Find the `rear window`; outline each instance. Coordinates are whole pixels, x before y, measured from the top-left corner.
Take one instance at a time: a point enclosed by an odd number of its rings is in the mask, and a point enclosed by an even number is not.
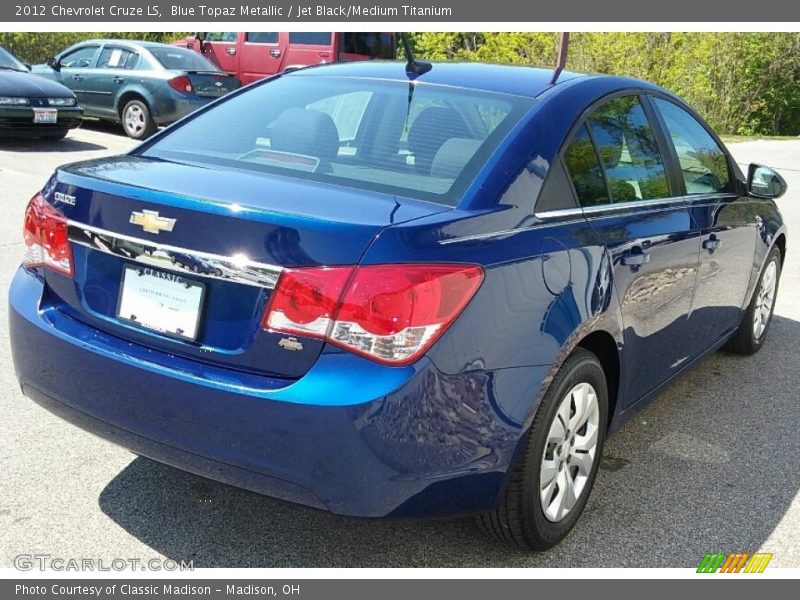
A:
[[[234,96],[167,132],[142,151],[142,155],[171,161],[229,167],[326,182],[422,199],[455,206],[482,164],[533,103],[531,98],[419,83],[412,86],[406,83],[354,78],[323,77],[294,74],[265,83]]]
[[[148,49],[158,62],[165,68],[171,70],[194,71],[218,71],[219,69],[212,63],[199,54],[193,51],[175,47],[152,47]]]

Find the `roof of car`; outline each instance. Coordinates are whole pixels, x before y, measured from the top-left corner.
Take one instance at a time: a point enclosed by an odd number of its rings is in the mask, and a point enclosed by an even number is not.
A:
[[[522,65],[506,65],[486,63],[450,61],[446,62],[434,62],[430,71],[414,77],[415,81],[525,96],[535,97],[551,87],[554,73],[553,68],[539,68]],[[334,63],[300,70],[294,73],[298,75],[325,76],[360,77],[408,82],[409,78],[405,69],[405,61],[376,61]],[[562,70],[556,80],[556,84],[587,75]]]
[[[173,49],[179,49],[184,50],[185,48],[157,42],[128,39],[109,39],[101,38],[99,39],[91,39],[80,41],[78,45],[90,43],[91,44],[118,44],[144,48],[157,48],[159,47]]]

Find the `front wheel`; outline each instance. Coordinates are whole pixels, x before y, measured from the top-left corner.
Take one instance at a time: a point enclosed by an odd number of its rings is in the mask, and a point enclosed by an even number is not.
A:
[[[139,100],[131,100],[124,105],[121,115],[122,124],[126,134],[131,138],[138,140],[143,140],[150,136],[157,129],[157,125],[153,120],[148,107],[145,103]]]
[[[744,314],[738,329],[726,343],[724,349],[730,352],[743,355],[752,355],[760,349],[766,338],[773,315],[781,272],[782,263],[780,249],[773,247],[766,260],[757,285],[750,303]]]
[[[576,524],[586,504],[596,476],[604,443],[608,408],[607,380],[597,356],[579,347],[564,363],[544,396],[527,436],[526,447],[510,482],[504,499],[498,508],[478,518],[481,527],[501,540],[527,550],[545,550],[559,543]]]

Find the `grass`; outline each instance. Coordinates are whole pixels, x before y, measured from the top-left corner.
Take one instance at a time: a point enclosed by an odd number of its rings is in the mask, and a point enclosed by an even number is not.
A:
[[[799,138],[796,136],[778,136],[756,135],[738,135],[729,134],[720,136],[725,144],[732,143],[746,142],[763,140],[768,141],[795,140]]]

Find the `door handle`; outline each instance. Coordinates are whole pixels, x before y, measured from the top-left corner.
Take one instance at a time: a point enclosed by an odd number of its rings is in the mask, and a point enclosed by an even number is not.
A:
[[[270,50],[270,55],[274,58],[279,58],[281,55],[281,50],[276,48]]]
[[[716,250],[721,246],[721,240],[717,239],[714,235],[707,239],[702,242],[702,247],[712,253]]]
[[[77,75],[73,75],[73,80],[78,81],[83,81],[84,79],[85,78],[81,75],[75,74]]]
[[[236,54],[236,48],[232,47],[229,47],[225,49],[227,54],[232,56]]]
[[[626,254],[623,255],[621,259],[621,264],[629,266],[639,266],[650,262],[650,254],[644,252],[640,249],[639,251]]]
[[[124,83],[125,81],[125,79],[121,77],[117,76],[116,75],[113,79],[113,82],[116,83]]]

